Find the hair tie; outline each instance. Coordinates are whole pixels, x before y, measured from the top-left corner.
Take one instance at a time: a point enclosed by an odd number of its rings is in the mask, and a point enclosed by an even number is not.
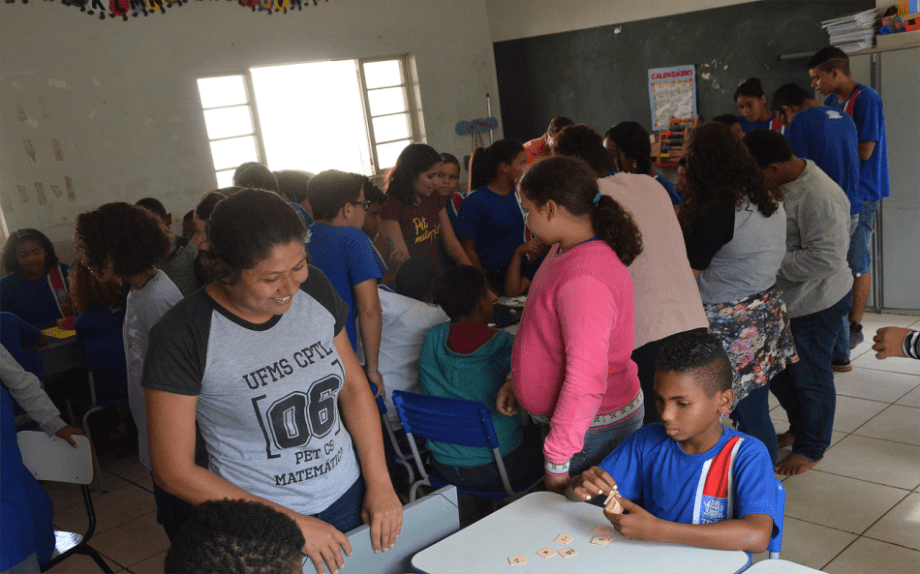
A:
[[[594,197],[593,200],[593,204],[598,204],[602,196],[602,193],[598,192]]]

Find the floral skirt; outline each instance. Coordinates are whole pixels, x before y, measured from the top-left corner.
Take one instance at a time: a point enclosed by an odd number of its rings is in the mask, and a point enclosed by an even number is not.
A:
[[[751,391],[763,386],[790,364],[798,361],[785,304],[777,290],[772,287],[764,292],[745,298],[721,304],[705,304],[704,308],[710,323],[709,331],[720,337],[733,366],[734,374],[733,384],[736,395],[735,404],[747,396]]]

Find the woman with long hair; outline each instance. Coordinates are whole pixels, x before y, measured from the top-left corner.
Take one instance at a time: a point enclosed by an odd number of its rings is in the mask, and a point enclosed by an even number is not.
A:
[[[0,311],[12,312],[30,324],[41,329],[54,326],[58,320],[72,315],[72,310],[66,301],[67,291],[68,266],[60,263],[50,240],[41,232],[35,229],[21,229],[11,234],[4,245],[2,252],[2,264],[8,275],[0,279]]]

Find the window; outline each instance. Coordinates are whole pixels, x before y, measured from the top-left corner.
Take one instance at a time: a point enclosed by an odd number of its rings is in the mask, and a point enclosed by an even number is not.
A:
[[[204,117],[219,187],[231,186],[233,173],[237,166],[250,160],[264,163],[274,170],[295,169],[317,172],[327,169],[336,169],[374,176],[393,166],[399,154],[407,144],[424,140],[413,60],[410,55],[392,58],[326,61],[252,68],[241,74],[198,79]]]

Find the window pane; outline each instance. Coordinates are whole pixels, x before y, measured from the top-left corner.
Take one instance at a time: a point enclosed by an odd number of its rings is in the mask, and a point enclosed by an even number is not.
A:
[[[402,85],[403,81],[399,59],[389,61],[371,62],[363,65],[365,76],[366,88],[370,89],[377,88]]]
[[[247,136],[243,137],[216,141],[211,142],[211,148],[215,169],[219,170],[238,167],[242,163],[250,161],[258,161],[255,140],[253,136]]]
[[[249,110],[249,106],[245,105],[228,108],[221,108],[205,111],[204,116],[208,134],[210,140],[235,136],[253,134],[253,128],[252,118]]]
[[[217,178],[218,188],[222,188],[231,187],[233,184],[233,176],[235,172],[235,168],[233,169],[225,170],[217,172]]]
[[[400,114],[396,115],[373,118],[374,135],[376,142],[385,142],[393,140],[410,138],[409,118],[408,114]]]
[[[378,169],[382,171],[394,166],[399,155],[408,144],[413,143],[408,139],[380,145],[377,146],[378,161],[379,163]]]
[[[405,93],[403,88],[385,88],[387,89],[373,90],[368,92],[368,96],[370,105],[371,116],[376,116],[393,113],[407,111],[407,103]]]
[[[223,77],[198,79],[198,84],[203,108],[209,108],[239,104],[244,104],[247,102],[246,93],[243,76],[236,75]]]

